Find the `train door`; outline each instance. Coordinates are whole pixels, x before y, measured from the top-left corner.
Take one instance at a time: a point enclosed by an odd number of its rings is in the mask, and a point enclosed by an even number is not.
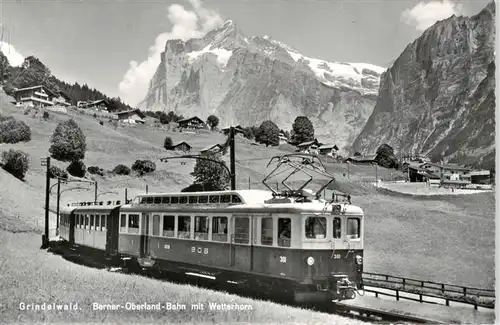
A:
[[[105,216],[106,220],[105,222],[106,228],[106,253],[113,255],[118,253],[118,247],[119,225],[119,209],[115,207],[110,213],[110,214]]]
[[[76,221],[75,223],[76,215],[72,211],[69,215],[67,215],[67,218],[69,218],[69,225],[67,224],[68,228],[69,227],[68,231],[69,231],[68,237],[67,237],[70,244],[74,244],[75,242],[75,227]]]
[[[149,221],[150,217],[149,213],[142,213],[141,224],[140,246],[140,257],[144,257],[149,256],[149,227],[150,229]]]
[[[250,215],[236,215],[232,217],[231,242],[231,266],[238,270],[247,271],[251,271],[252,260],[252,244],[251,240],[252,236],[252,219]]]

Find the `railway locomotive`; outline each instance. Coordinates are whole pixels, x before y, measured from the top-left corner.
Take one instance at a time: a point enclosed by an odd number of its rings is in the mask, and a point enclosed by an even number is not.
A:
[[[319,158],[309,155],[293,154],[272,158],[278,166],[262,181],[270,190],[246,190],[179,193],[154,193],[139,195],[125,204],[90,204],[80,203],[72,204],[62,210],[60,230],[61,238],[76,249],[86,250],[109,258],[118,257],[143,269],[196,275],[226,282],[248,289],[284,292],[299,303],[317,303],[353,299],[357,291],[362,289],[364,216],[361,208],[351,204],[350,197],[337,195],[328,200],[321,198],[321,192],[335,179],[326,172]],[[285,165],[293,170],[281,183],[288,189],[280,192],[271,188],[266,181]],[[329,177],[329,181],[315,193],[304,188],[313,180],[310,172],[316,172]],[[309,175],[310,179],[294,190],[286,181],[289,177],[299,171]]]

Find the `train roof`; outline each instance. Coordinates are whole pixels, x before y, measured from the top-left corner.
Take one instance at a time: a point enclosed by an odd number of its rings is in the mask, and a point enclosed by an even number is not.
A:
[[[263,202],[272,198],[273,198],[272,192],[264,190],[228,190],[224,191],[216,191],[194,192],[167,192],[155,193],[141,194],[136,196],[136,198],[159,197],[170,197],[193,196],[204,196],[227,195],[237,195],[240,199],[242,204],[253,204]]]

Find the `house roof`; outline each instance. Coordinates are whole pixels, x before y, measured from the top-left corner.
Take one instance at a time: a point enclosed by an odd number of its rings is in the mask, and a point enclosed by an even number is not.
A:
[[[332,149],[339,150],[339,148],[334,144],[329,144],[331,145],[325,144],[318,148],[319,150]]]
[[[184,123],[187,123],[193,120],[196,120],[204,124],[206,123],[198,117],[196,116],[193,117],[188,118],[181,120],[180,120],[176,122],[180,124]]]
[[[222,147],[222,145],[220,144],[217,144],[210,146],[201,150],[200,152],[203,152],[208,151],[216,147],[218,147],[220,150]]]
[[[183,141],[177,144],[172,146],[174,148],[179,146],[183,144],[187,145],[190,149],[191,147],[187,142]]]
[[[60,96],[61,96],[67,100],[67,101],[71,101],[71,99],[65,92],[61,91],[59,92]]]
[[[14,93],[22,91],[30,90],[33,89],[42,88],[47,92],[54,96],[58,95],[56,94],[48,89],[48,88],[42,85],[38,85],[36,86],[27,87],[23,88],[16,89],[15,88]]]
[[[136,109],[137,110],[133,110],[125,111],[115,112],[114,114],[118,115],[118,116],[127,114],[134,113],[138,115],[142,118],[145,118],[145,114],[143,114],[140,110]]]
[[[296,146],[300,147],[312,145],[314,144],[319,145],[319,143],[317,139],[314,139],[314,140],[301,143]]]

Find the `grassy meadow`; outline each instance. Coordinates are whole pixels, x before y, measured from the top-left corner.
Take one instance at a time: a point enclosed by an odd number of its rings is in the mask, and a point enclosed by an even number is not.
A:
[[[179,133],[149,125],[121,126],[116,129],[105,120],[102,127],[98,119],[70,111],[68,115],[50,112],[49,121],[23,114],[24,110],[10,105],[3,91],[0,95],[0,114],[12,116],[30,125],[33,139],[26,143],[0,144],[0,151],[12,148],[20,149],[30,154],[30,168],[23,183],[0,168],[0,267],[6,276],[0,284],[4,297],[12,297],[6,305],[10,308],[15,308],[16,312],[5,311],[11,321],[37,320],[78,322],[90,318],[96,321],[116,321],[125,314],[88,311],[84,313],[71,313],[60,317],[46,312],[41,319],[30,314],[19,315],[15,302],[30,296],[32,301],[55,300],[65,297],[65,301],[77,300],[87,305],[94,299],[105,301],[117,301],[133,295],[137,301],[165,298],[195,300],[201,295],[199,289],[189,288],[183,293],[176,285],[164,284],[158,285],[156,281],[85,268],[38,250],[41,237],[30,232],[42,233],[44,213],[45,168],[40,165],[40,158],[47,156],[52,134],[58,122],[73,117],[87,137],[87,150],[84,161],[87,167],[96,166],[110,170],[120,163],[130,167],[136,159],[151,159],[158,166],[154,173],[142,177],[124,176],[89,176],[98,181],[99,193],[114,192],[101,195],[98,200],[123,200],[126,187],[129,199],[149,187],[149,192],[178,191],[193,182],[192,171],[195,160],[159,162],[160,157],[181,155],[163,148],[164,136],[170,136],[175,144],[184,140],[193,147],[192,154],[215,143],[223,143],[227,137],[220,133],[207,131],[199,134]],[[381,273],[460,285],[487,288],[494,288],[495,216],[495,193],[423,198],[397,195],[379,191],[369,182],[375,181],[375,174],[384,180],[398,179],[402,175],[397,171],[369,166],[352,166],[326,161],[325,166],[336,178],[335,189],[351,195],[353,204],[361,207],[365,213],[365,271]],[[270,157],[293,152],[292,146],[266,147],[236,136],[237,189],[264,189],[261,180],[271,169],[265,169]],[[295,311],[262,302],[262,307],[256,308],[252,313],[235,316],[214,316],[208,313],[194,317],[193,322],[251,322],[255,323],[284,322],[331,323],[330,316],[299,310]],[[61,204],[84,200],[91,201],[94,196],[93,185],[82,185],[89,189],[66,191],[62,194]],[[153,314],[127,313],[127,320],[144,322],[157,320]],[[164,314],[166,322],[176,322],[180,314]],[[215,299],[241,299],[212,293]],[[54,160],[53,164],[65,169],[68,165]],[[55,210],[55,195],[51,195],[51,209]],[[51,228],[55,228],[55,215],[51,213]],[[66,184],[63,189],[74,187]],[[223,158],[229,162],[229,154]]]

